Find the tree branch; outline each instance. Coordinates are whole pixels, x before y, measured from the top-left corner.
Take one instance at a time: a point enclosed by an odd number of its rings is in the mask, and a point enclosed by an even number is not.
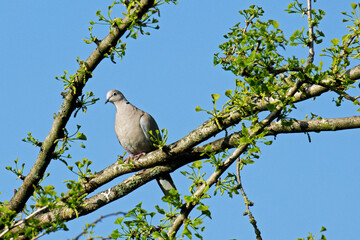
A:
[[[104,54],[109,52],[111,48],[116,46],[117,42],[131,24],[133,20],[126,16],[118,27],[116,24],[110,31],[106,38],[102,40],[84,63],[79,69],[76,74],[74,85],[76,90],[69,88],[64,100],[54,120],[53,124],[49,133],[42,144],[40,152],[34,164],[29,173],[24,180],[22,185],[10,201],[8,205],[9,209],[19,213],[25,205],[25,204],[34,191],[34,186],[37,186],[44,174],[46,169],[50,162],[57,143],[57,139],[61,138],[64,129],[71,115],[75,109],[77,99],[81,94],[84,87],[87,81],[90,77],[90,72],[92,72],[104,57]],[[130,11],[135,12],[138,19],[141,19],[142,17],[154,3],[154,0],[141,0],[139,5]]]
[[[205,148],[211,144],[213,152],[219,152],[223,149],[236,147],[238,140],[241,136],[239,133],[234,133],[226,137],[222,138],[201,146],[195,147],[189,151],[182,154],[173,159],[169,159],[166,166],[156,166],[139,172],[128,178],[119,184],[105,191],[99,193],[92,197],[85,200],[85,206],[78,210],[80,217],[96,210],[107,204],[125,196],[133,191],[163,174],[171,172],[191,162],[198,160],[207,158]],[[266,135],[269,136],[287,133],[320,132],[323,131],[334,131],[357,128],[360,128],[360,116],[353,116],[353,117],[330,119],[295,120],[271,122],[269,126],[265,127]],[[35,218],[41,221],[39,225],[50,222],[55,221],[56,216],[63,216],[63,220],[69,221],[77,217],[72,210],[64,208],[58,210],[54,210],[40,214]],[[97,180],[109,178],[109,173],[114,178],[123,174],[123,170],[127,169],[126,173],[132,172],[141,170],[137,167],[124,167],[115,163],[96,176]],[[103,185],[95,184],[91,181],[84,185],[91,189],[95,189]],[[23,224],[20,228],[24,228]]]
[[[240,171],[240,158],[238,158],[237,173],[238,190],[239,188],[241,193],[241,194],[243,197],[246,208],[246,210],[244,213],[244,215],[248,215],[249,217],[250,222],[253,226],[256,236],[256,240],[262,240],[261,233],[257,226],[257,223],[250,210],[250,206],[253,206],[253,204],[248,198],[246,194],[242,185]]]
[[[119,211],[120,212],[109,213],[111,214],[102,215],[92,223],[86,226],[84,230],[74,238],[72,239],[74,240],[78,240],[83,234],[87,233],[89,228],[95,226],[96,223],[97,225],[97,223],[102,221],[102,219],[112,216],[116,216],[120,214],[125,215],[126,213]]]
[[[45,207],[42,207],[38,209],[29,215],[25,218],[21,220],[18,221],[9,227],[8,227],[1,232],[0,235],[0,239],[8,232],[12,229],[17,227],[23,224],[28,220],[39,213],[48,208],[48,206],[43,206]]]
[[[309,53],[306,64],[306,67],[314,62],[314,35],[313,28],[312,15],[311,11],[312,9],[312,5],[311,7],[312,0],[307,0],[307,12],[306,10],[308,25],[308,41]]]
[[[246,143],[237,147],[224,162],[224,163],[215,170],[211,176],[207,179],[205,183],[198,187],[198,188],[193,195],[194,199],[200,199],[201,195],[203,195],[206,189],[209,188],[218,181],[219,178],[226,170],[240,155],[246,151],[250,143]],[[181,210],[180,214],[176,217],[172,224],[167,233],[169,237],[175,236],[181,225],[185,221],[192,209],[198,204],[193,202],[187,202],[180,208]],[[252,138],[261,133],[275,118],[279,116],[282,110],[282,105],[278,104],[275,111],[272,112],[264,119],[258,124],[249,129],[250,134],[249,138]],[[295,85],[289,89],[285,97],[287,99],[295,94],[305,81],[301,80],[298,80]]]
[[[126,167],[115,163],[100,172],[96,174],[96,176],[83,186],[84,191],[81,193],[89,193],[94,191],[99,187],[124,174],[155,166],[168,164],[176,160],[176,161],[181,164],[171,165],[179,167],[196,160],[206,158],[199,156],[201,147],[193,148],[197,144],[206,140],[215,135],[221,131],[213,120],[210,119],[191,132],[183,138],[176,142],[165,147],[161,150],[154,151],[142,157],[138,161],[134,162],[134,167]],[[296,92],[294,95],[294,101],[298,102],[318,96],[329,90],[321,85],[308,85],[300,92]],[[221,123],[223,129],[236,124],[241,121],[243,114],[240,114],[241,111],[235,111],[228,114],[222,119]],[[256,106],[254,107],[259,111],[263,111],[267,110],[267,104],[270,103],[274,104],[278,101],[274,99],[262,99],[255,102]],[[145,182],[132,185],[132,188],[125,191],[116,198],[117,199],[125,195],[151,180],[160,175],[160,171],[159,174],[150,178]],[[360,75],[356,74],[354,70],[350,70],[351,77],[358,78]],[[227,139],[215,141],[216,143],[221,145],[230,139]],[[93,211],[102,206],[101,204],[98,207],[91,210],[85,210],[83,215],[87,214],[89,211]],[[69,215],[63,219],[72,219],[74,216]],[[168,173],[177,169],[175,168],[168,168]],[[182,157],[186,157],[187,161],[179,161]],[[299,132],[303,132],[305,130],[300,128]],[[357,119],[352,123],[357,124]],[[303,122],[301,126],[303,127],[305,122]],[[312,131],[310,127],[308,131]],[[273,130],[273,134],[277,133]],[[54,218],[49,217],[49,220]]]
[[[202,147],[192,148],[196,145],[206,140],[222,131],[218,127],[214,121],[210,119],[178,141],[165,147],[161,150],[157,150],[147,154],[136,161],[132,167],[123,166],[116,162],[103,170],[95,174],[96,176],[83,185],[84,193],[90,193],[94,191],[99,187],[124,174],[133,172],[158,165],[164,165],[174,161],[180,161],[184,158],[189,159],[188,163],[206,157],[200,157]],[[308,85],[300,92],[294,93],[295,102],[299,102],[320,95],[328,90],[328,89],[319,85]],[[223,129],[241,122],[242,116],[248,116],[245,114],[241,115],[239,111],[235,111],[228,114],[228,116],[223,118],[221,122],[223,127]],[[254,103],[258,106],[254,107],[259,111],[263,111],[267,110],[267,104],[273,104],[277,102],[277,100],[271,99],[261,99]],[[216,142],[222,146],[224,144],[232,138],[228,138],[225,140],[214,141],[212,144]],[[360,70],[358,74],[351,74],[355,78],[360,77]],[[234,147],[229,145],[229,148]]]
[[[360,79],[360,65],[358,65],[346,71],[345,73],[350,79],[355,80]]]

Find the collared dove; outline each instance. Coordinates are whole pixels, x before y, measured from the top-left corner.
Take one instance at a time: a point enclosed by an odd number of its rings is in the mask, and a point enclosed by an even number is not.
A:
[[[135,156],[135,159],[143,155],[156,149],[151,140],[149,132],[150,130],[154,136],[157,130],[159,129],[157,123],[151,115],[137,108],[128,101],[120,91],[116,90],[110,90],[107,94],[105,103],[110,102],[114,104],[116,108],[115,131],[119,142],[122,146],[130,155],[126,160]],[[168,196],[170,189],[176,189],[169,173],[158,178],[157,181],[164,194]]]

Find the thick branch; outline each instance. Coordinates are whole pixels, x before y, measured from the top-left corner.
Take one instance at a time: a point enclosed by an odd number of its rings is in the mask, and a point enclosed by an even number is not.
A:
[[[115,47],[118,41],[130,25],[132,20],[126,16],[123,20],[121,25],[113,27],[105,39],[100,42],[95,50],[91,54],[83,66],[81,66],[77,73],[74,84],[76,88],[76,92],[70,87],[63,102],[55,118],[51,129],[44,141],[37,159],[34,164],[29,173],[24,180],[23,183],[11,200],[8,205],[10,210],[20,212],[29,198],[32,194],[34,190],[34,186],[37,186],[43,175],[52,158],[52,154],[55,149],[57,139],[61,138],[64,129],[71,115],[75,109],[77,98],[80,96],[85,85],[90,76],[89,72],[93,71],[104,57],[104,54],[109,52],[112,47]],[[154,0],[142,0],[137,8],[135,8],[131,11],[136,11],[137,18],[141,19],[142,17],[154,3]]]
[[[147,183],[157,178],[161,175],[165,173],[173,171],[183,165],[187,164],[187,162],[183,162],[179,163],[175,163],[171,165],[167,166],[159,166],[144,170],[137,173],[128,178],[119,184],[109,189],[99,193],[89,198],[85,199],[83,203],[76,209],[78,212],[78,216],[83,216],[88,214],[94,211],[111,202],[115,201]],[[59,221],[68,221],[77,218],[77,216],[74,210],[64,206],[62,208],[58,208],[38,215],[34,218],[40,221],[37,226],[39,231],[43,230],[41,225],[48,223]],[[17,228],[12,230],[13,233],[18,233],[21,231],[25,230],[26,226],[22,224]],[[27,239],[25,238],[18,238],[21,239]]]
[[[208,145],[212,145],[212,151],[219,152],[226,148],[230,149],[236,147],[238,139],[241,137],[239,133],[235,133],[223,138],[219,139],[205,145],[196,147],[180,155],[176,158],[169,160],[168,165],[164,166],[157,166],[138,172],[121,183],[86,200],[86,205],[79,210],[79,216],[82,216],[92,212],[105,205],[125,196],[150,181],[167,172],[172,172],[181,167],[191,162],[208,157],[202,154],[207,152],[205,150]],[[280,122],[273,122],[264,129],[268,132],[267,136],[289,133],[332,131],[342,130],[356,128],[360,128],[360,116],[343,118],[314,120],[301,120],[285,121],[285,126]],[[43,213],[37,216],[36,219],[40,219],[41,223],[46,223],[54,221],[59,212],[64,213],[63,220],[68,221],[77,217],[75,215],[71,210],[64,208],[59,210]],[[123,167],[116,163],[109,167],[119,171],[127,169],[127,172],[135,171],[139,171],[139,168]],[[108,176],[111,172],[107,171],[98,175],[97,178],[109,177]],[[112,172],[111,175],[118,175],[118,172]]]
[[[340,118],[330,119],[324,119],[302,120],[280,121],[274,122],[268,127],[265,129],[268,131],[268,135],[276,135],[282,133],[288,133],[311,132],[334,131],[350,129],[360,128],[360,116],[353,116],[351,117]]]
[[[353,80],[360,79],[360,65],[357,65],[357,66],[350,69],[345,72],[345,73],[349,78]]]
[[[191,148],[187,146],[182,145],[180,141],[186,141],[183,139],[189,139],[196,138],[191,142],[194,142],[202,136],[202,142],[214,135],[208,135],[212,132],[218,133],[219,131],[214,123],[209,120],[198,128],[177,142],[165,147],[164,149],[155,151],[147,154],[134,163],[134,167],[126,167],[116,162],[115,163],[96,174],[96,176],[87,183],[83,184],[84,192],[82,193],[91,193],[101,186],[124,174],[138,171],[142,169],[153,167],[160,164],[168,164],[174,162],[182,163],[182,159],[187,159],[187,161],[177,167],[182,166],[189,162],[206,158],[206,156],[199,156],[205,152],[205,147],[210,144],[213,146],[213,151],[219,151],[226,148],[232,148],[237,145],[235,143],[239,135],[234,134],[226,138],[223,138],[203,146]],[[308,88],[302,93],[295,93],[296,102],[319,95],[325,91],[325,88],[317,85],[306,87]],[[235,124],[242,119],[240,116],[233,117],[229,116],[227,121],[238,120],[232,123]],[[200,127],[204,126],[213,129],[206,134],[203,129]],[[258,108],[266,108],[266,102],[260,102]],[[358,118],[352,122],[354,128],[356,128],[359,120]],[[294,123],[294,132],[297,128],[299,132],[303,132],[306,130],[295,127],[297,123]],[[303,127],[309,122],[306,121],[301,121]],[[273,130],[271,133],[276,134],[281,133]],[[313,131],[310,126],[306,131]],[[342,129],[339,125],[335,129]],[[336,125],[339,121],[331,123]],[[178,152],[178,154],[172,154],[172,152]],[[347,127],[351,128],[351,124]],[[323,130],[315,130],[319,132]],[[195,133],[199,133],[198,137]],[[323,131],[327,131],[325,128]],[[170,170],[174,171],[175,169]]]
[[[157,150],[142,157],[134,163],[134,167],[124,167],[118,164],[117,162],[97,173],[95,178],[91,179],[88,183],[84,184],[84,193],[91,193],[99,187],[124,174],[155,166],[161,164],[167,164],[170,162],[179,160],[185,158],[189,159],[189,162],[206,157],[200,157],[200,152],[196,152],[201,148],[192,148],[196,145],[206,140],[222,131],[217,126],[212,120],[208,120],[183,138],[176,142],[165,147],[161,150]],[[324,87],[317,85],[308,85],[303,91],[295,93],[294,97],[296,102],[302,101],[320,95],[328,90]],[[221,122],[224,129],[232,125],[234,125],[241,121],[243,114],[242,116],[239,112],[231,112],[228,116],[223,118]],[[267,110],[266,104],[270,103],[276,103],[276,100],[270,99],[264,99],[256,103],[258,111],[263,111]],[[355,78],[360,77],[360,74],[353,74],[349,77]],[[225,141],[218,141],[221,145],[225,143]],[[222,146],[223,149],[232,147]]]
[[[331,131],[335,131],[360,128],[360,116],[353,116],[351,117],[328,119],[299,120],[295,120],[281,121],[272,122],[265,130],[267,132],[266,136],[275,136],[279,134],[294,133],[316,132]],[[212,152],[219,152],[224,149],[228,148],[229,149],[236,147],[237,143],[241,137],[241,133],[234,133],[226,137],[218,139],[205,145],[193,148],[192,152],[187,157],[196,159],[193,161],[205,158],[207,156],[199,157],[204,153],[206,153],[205,149],[208,145],[212,145]]]

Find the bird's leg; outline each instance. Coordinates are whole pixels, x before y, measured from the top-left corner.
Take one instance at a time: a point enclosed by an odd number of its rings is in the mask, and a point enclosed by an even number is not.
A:
[[[128,157],[123,160],[123,162],[127,164],[127,162],[128,164],[131,157],[132,159],[134,155],[132,154],[131,153]]]
[[[147,153],[143,152],[142,153],[135,155],[131,154],[126,158],[122,161],[127,164],[127,162],[128,164],[131,157],[133,159],[136,160]]]
[[[135,159],[137,159],[144,155],[146,155],[145,151],[144,153],[143,151],[142,153],[135,155]]]

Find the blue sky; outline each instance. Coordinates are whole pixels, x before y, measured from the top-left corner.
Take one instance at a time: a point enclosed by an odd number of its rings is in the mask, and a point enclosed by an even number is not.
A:
[[[156,120],[160,128],[168,128],[168,144],[176,141],[208,119],[206,113],[194,111],[197,105],[207,109],[211,108],[211,93],[221,94],[220,103],[225,101],[224,91],[234,87],[235,76],[213,65],[213,54],[219,51],[217,46],[225,41],[223,37],[233,25],[243,20],[237,12],[255,3],[265,9],[265,18],[277,20],[287,37],[296,29],[306,24],[306,19],[295,15],[288,15],[283,11],[290,1],[206,1],[180,1],[178,5],[161,5],[160,30],[151,30],[151,36],[142,36],[136,40],[128,38],[126,55],[123,61],[116,60],[117,64],[105,59],[97,68],[84,91],[93,91],[100,101],[89,108],[86,114],[80,113],[69,121],[68,129],[73,132],[78,123],[88,138],[85,150],[75,144],[70,152],[73,157],[72,163],[86,157],[93,162],[92,169],[98,171],[113,163],[118,155],[123,153],[114,133],[114,106],[103,104],[106,92],[111,89],[120,89],[130,102],[151,114]],[[2,73],[0,82],[1,108],[0,172],[2,179],[0,183],[0,201],[10,200],[13,192],[22,182],[4,168],[18,158],[25,163],[26,174],[37,157],[38,149],[21,141],[30,132],[42,142],[51,128],[53,113],[57,112],[62,101],[60,94],[63,90],[62,83],[54,79],[66,70],[72,75],[78,67],[75,58],[86,59],[96,46],[86,44],[81,40],[88,37],[89,20],[96,20],[95,12],[99,9],[104,11],[111,2],[97,0],[79,1],[4,1],[0,3],[1,12],[0,68]],[[294,239],[306,236],[308,232],[317,233],[323,225],[329,230],[324,234],[330,239],[356,239],[359,235],[359,182],[359,129],[339,132],[312,134],[310,144],[305,134],[279,135],[272,145],[263,147],[261,158],[254,164],[245,168],[242,174],[243,184],[250,200],[256,203],[252,209],[264,239]],[[248,217],[242,215],[245,209],[241,196],[235,196],[232,200],[218,195],[207,202],[211,208],[213,220],[207,220],[203,239],[255,239]],[[68,224],[70,231],[54,233],[41,239],[65,239],[75,237],[85,223],[94,221],[98,216],[117,211],[127,211],[140,202],[152,212],[162,195],[154,181],[127,196],[93,213]],[[327,13],[320,27],[326,35],[325,43],[316,48],[315,63],[320,60],[318,55],[332,38],[339,38],[347,32],[340,11],[350,11],[350,1],[329,0],[316,2],[313,7],[322,9]],[[298,104],[297,109],[291,116],[300,119],[311,112],[326,118],[358,115],[357,107],[346,101],[340,109],[332,101],[334,94],[327,94],[317,99]],[[65,191],[63,179],[77,179],[60,161],[53,161],[47,169],[51,174],[45,183],[54,185],[58,191]],[[115,218],[108,218],[94,229],[100,235],[105,236],[111,232]],[[180,191],[186,193],[190,183],[178,171],[172,174]],[[93,31],[101,40],[109,27],[102,25],[96,25]],[[303,57],[307,56],[307,49],[300,47],[285,53]],[[101,188],[105,190],[121,181],[122,177]],[[357,59],[351,66],[358,65]],[[235,165],[229,170],[235,172]]]

